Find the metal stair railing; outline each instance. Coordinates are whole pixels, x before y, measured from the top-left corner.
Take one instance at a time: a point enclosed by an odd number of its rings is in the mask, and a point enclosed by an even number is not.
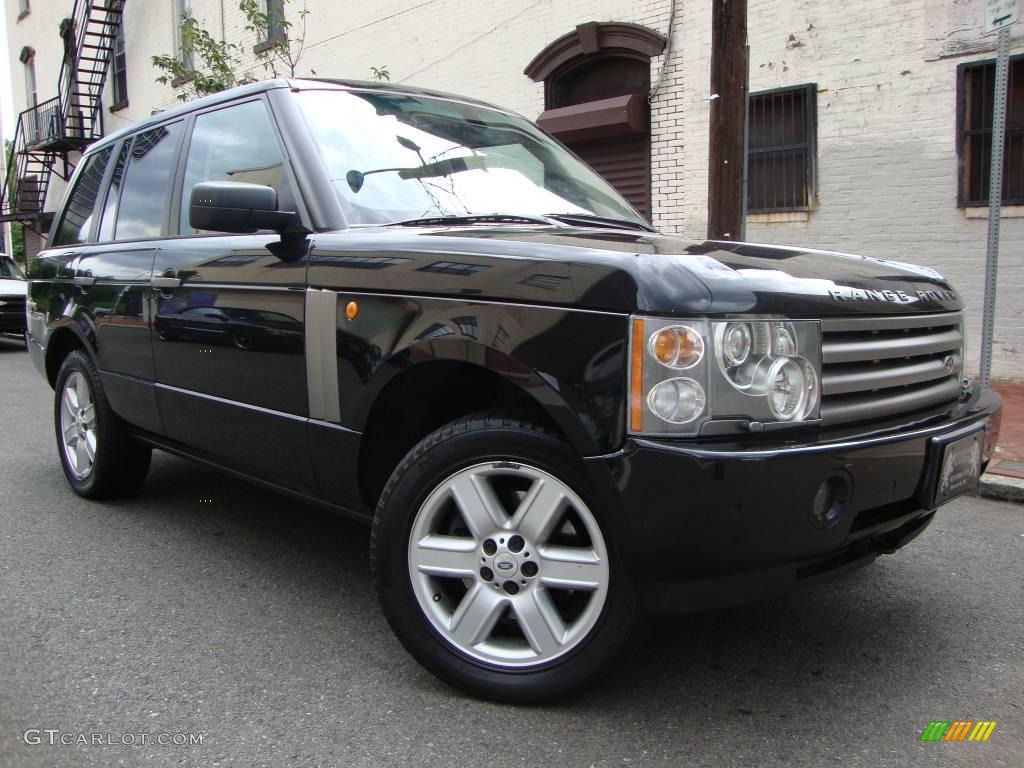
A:
[[[52,130],[59,112],[54,98],[20,114],[8,157],[7,171],[0,194],[0,221],[21,221],[34,219],[42,213],[50,180],[57,154],[51,151],[34,149],[46,131]]]

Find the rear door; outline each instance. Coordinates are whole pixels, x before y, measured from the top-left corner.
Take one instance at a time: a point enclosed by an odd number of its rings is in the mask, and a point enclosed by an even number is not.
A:
[[[169,437],[235,468],[294,488],[311,489],[313,484],[306,433],[308,410],[304,340],[305,257],[291,263],[279,259],[272,251],[281,238],[274,232],[240,235],[195,231],[188,223],[188,203],[193,185],[203,181],[239,181],[272,186],[278,193],[280,207],[294,206],[294,184],[269,110],[262,97],[209,109],[196,115],[179,170],[180,182],[172,215],[175,235],[163,240],[153,269],[160,286],[154,290],[154,354],[159,408]]]
[[[150,325],[152,306],[150,291],[154,259],[161,235],[165,229],[172,177],[185,124],[180,120],[138,133],[109,148],[110,162],[96,214],[93,242],[80,247],[74,273],[80,304],[91,319],[95,335],[98,365],[104,386],[115,410],[125,419],[152,432],[163,432],[153,391],[154,371]]]

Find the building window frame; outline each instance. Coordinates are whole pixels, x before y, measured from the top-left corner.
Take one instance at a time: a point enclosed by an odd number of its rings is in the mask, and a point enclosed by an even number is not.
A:
[[[990,204],[989,196],[992,132],[991,115],[988,116],[988,126],[968,127],[968,79],[973,79],[973,74],[990,68],[993,86],[996,60],[991,58],[961,63],[957,68],[956,122],[957,182],[957,204],[960,209],[986,207]],[[972,192],[968,176],[971,172],[969,143],[975,140],[988,145],[988,151],[983,153],[983,166],[980,178],[980,188]],[[1009,169],[1005,163],[1008,153],[1004,150],[1004,188],[1001,205],[1024,206],[1024,183],[1017,195],[1008,193]],[[1008,91],[1015,86],[1024,90],[1024,76],[1017,83],[1012,71],[1016,68],[1024,75],[1024,53],[1009,56],[1009,76]],[[1021,142],[1024,152],[1024,119],[1015,124],[1010,122],[1011,114],[1007,114],[1006,137],[1006,147],[1010,147],[1015,139]],[[992,108],[990,104],[982,103],[982,114]],[[1008,95],[1007,109],[1012,108],[1012,91]]]
[[[116,112],[129,106],[126,55],[126,47],[122,22],[117,27],[113,48],[111,54],[111,91],[113,103],[110,108],[110,112]]]
[[[38,92],[38,83],[35,68],[35,50],[27,46],[22,49],[19,58],[23,65],[24,71],[24,80],[26,101],[27,107],[31,109],[39,105]]]
[[[818,140],[817,95],[818,87],[816,83],[803,83],[749,93],[748,99],[748,126],[754,111],[762,100],[771,100],[770,103],[783,104],[781,96],[799,97],[803,102],[803,140],[769,144],[753,148],[747,144],[747,214],[760,214],[798,212],[809,212],[817,206],[817,162]],[[796,152],[801,153],[804,158],[804,187],[802,201],[797,201],[799,190],[794,188],[791,199],[769,199],[767,193],[763,200],[755,200],[755,185],[751,183],[751,160],[753,156],[783,158]]]
[[[30,0],[19,0],[19,13],[17,17],[17,21],[20,21],[26,17],[31,14],[31,9]]]
[[[181,33],[182,20],[186,15],[191,14],[191,0],[174,0],[174,10],[175,8],[174,26],[175,56],[187,70],[194,69],[194,63],[193,52],[185,49]]]
[[[23,128],[25,132],[25,140],[27,144],[36,144],[40,139],[41,126],[37,109],[39,103],[38,94],[38,83],[35,68],[35,49],[30,46],[24,46],[19,55],[19,60],[23,66],[23,75],[26,106]]]
[[[285,0],[261,0],[262,11],[266,14],[268,22],[266,38],[259,40],[252,51],[258,54],[270,50],[278,44],[287,40],[287,25],[285,21]]]

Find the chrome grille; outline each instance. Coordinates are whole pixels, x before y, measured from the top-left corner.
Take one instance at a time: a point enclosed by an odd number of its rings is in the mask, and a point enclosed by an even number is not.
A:
[[[823,367],[821,416],[824,424],[842,424],[908,413],[956,400],[961,390],[962,356],[962,313],[860,318],[833,318],[822,321],[822,355]]]

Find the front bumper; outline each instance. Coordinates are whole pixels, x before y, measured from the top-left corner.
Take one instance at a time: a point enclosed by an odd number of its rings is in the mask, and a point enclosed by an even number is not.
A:
[[[895,551],[921,532],[934,517],[930,505],[937,464],[937,442],[982,427],[990,433],[986,444],[990,450],[998,427],[1001,398],[988,390],[962,404],[944,419],[882,432],[821,438],[817,441],[719,445],[634,438],[619,454],[589,459],[592,476],[603,476],[621,507],[616,515],[622,526],[612,533],[625,542],[627,561],[642,588],[646,607],[656,612],[683,612],[745,602],[832,577],[872,561],[879,554]],[[827,524],[813,514],[816,495],[828,478],[840,478],[847,490],[845,502]]]

